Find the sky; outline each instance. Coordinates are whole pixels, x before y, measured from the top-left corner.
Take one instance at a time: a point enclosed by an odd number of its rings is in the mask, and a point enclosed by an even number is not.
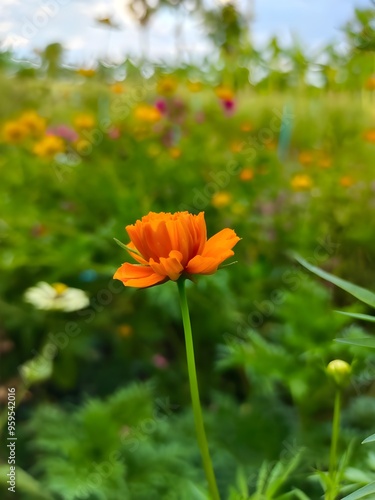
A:
[[[194,11],[186,8],[177,15],[170,10],[163,10],[154,17],[147,30],[140,29],[135,23],[126,7],[128,0],[27,0],[0,0],[0,49],[13,48],[18,58],[28,58],[36,50],[42,50],[48,43],[61,42],[66,50],[66,63],[84,67],[90,66],[98,57],[120,63],[127,56],[135,59],[144,53],[154,62],[197,61],[212,53],[212,47],[204,32],[204,27]],[[272,35],[278,35],[285,46],[295,37],[301,40],[305,47],[314,50],[333,40],[339,42],[343,39],[340,28],[353,17],[354,7],[371,7],[371,0],[234,0],[245,17],[252,12],[253,21],[251,26],[253,42],[260,48]],[[95,18],[110,16],[116,23],[119,29],[109,29],[96,22]],[[208,6],[216,7],[227,0],[205,0]]]

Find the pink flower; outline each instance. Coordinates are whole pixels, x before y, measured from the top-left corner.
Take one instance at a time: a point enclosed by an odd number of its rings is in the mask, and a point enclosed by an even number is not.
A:
[[[110,138],[114,140],[118,139],[120,136],[121,135],[120,130],[118,127],[113,126],[108,130],[108,134],[109,138]]]
[[[167,104],[165,100],[163,99],[158,99],[155,104],[156,109],[158,109],[162,115],[165,115],[167,112]]]
[[[153,356],[152,361],[155,367],[160,369],[164,369],[168,368],[169,364],[168,360],[163,356],[159,354],[157,354]]]
[[[205,120],[205,113],[202,111],[200,111],[196,113],[195,118],[196,122],[199,123],[199,124],[204,122]]]
[[[59,137],[69,142],[73,142],[77,140],[79,136],[78,135],[75,130],[74,130],[68,126],[63,124],[59,125],[57,125],[49,127],[46,132],[46,135]]]
[[[225,113],[227,116],[231,116],[234,113],[235,109],[235,103],[234,99],[224,99],[226,100],[221,100],[221,103]]]

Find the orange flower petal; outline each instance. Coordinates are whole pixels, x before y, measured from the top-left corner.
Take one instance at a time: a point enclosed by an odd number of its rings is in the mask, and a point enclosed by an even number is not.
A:
[[[129,250],[129,254],[138,262],[142,264],[147,265],[148,263],[145,259],[136,253]],[[130,242],[129,243],[127,246],[129,249],[133,249],[136,250],[134,243]]]
[[[181,262],[183,257],[180,251],[171,251],[169,257],[165,258],[161,257],[159,263],[150,258],[150,267],[157,273],[166,277],[168,277],[172,280],[177,280],[180,276],[184,269],[184,267]]]
[[[163,265],[167,275],[170,279],[175,281],[179,278],[181,274],[184,269],[183,265],[181,263],[181,259],[176,258],[176,256],[172,256],[168,258],[160,258],[160,261],[162,265]],[[174,252],[180,254],[180,255],[182,259],[182,254],[178,251]]]
[[[220,254],[228,250],[231,250],[240,239],[232,229],[226,228],[216,234],[209,239],[206,243],[202,253],[202,257],[215,257]]]
[[[142,238],[140,232],[138,223],[139,221],[134,225],[129,225],[125,228],[128,234],[131,241],[134,245],[137,250],[141,253],[143,257],[147,260],[150,258],[147,254],[145,246],[143,244]]]
[[[116,272],[113,279],[117,279],[123,282],[125,286],[128,286],[142,288],[151,286],[161,282],[167,277],[158,274],[154,272],[152,268],[144,266],[126,263],[124,263]]]
[[[219,262],[214,257],[209,257],[195,256],[187,265],[186,269],[189,274],[210,274],[214,273],[217,269]]]

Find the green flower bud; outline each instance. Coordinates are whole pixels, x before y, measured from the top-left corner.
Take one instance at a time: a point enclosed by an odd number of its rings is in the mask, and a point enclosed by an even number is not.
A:
[[[345,361],[338,359],[331,361],[328,365],[326,370],[328,375],[333,379],[338,386],[343,387],[349,384],[350,380],[351,370],[351,366]]]

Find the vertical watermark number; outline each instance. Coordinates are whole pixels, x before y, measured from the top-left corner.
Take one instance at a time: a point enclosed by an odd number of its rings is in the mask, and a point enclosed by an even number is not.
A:
[[[16,390],[13,386],[8,388],[7,405],[7,425],[8,435],[7,439],[8,457],[9,472],[7,474],[7,484],[9,484],[8,491],[15,493],[16,491],[16,443],[17,439],[16,434],[16,416],[15,412],[16,404]]]

